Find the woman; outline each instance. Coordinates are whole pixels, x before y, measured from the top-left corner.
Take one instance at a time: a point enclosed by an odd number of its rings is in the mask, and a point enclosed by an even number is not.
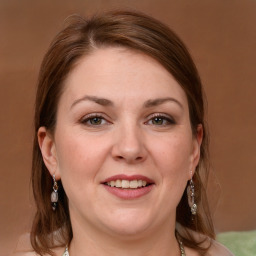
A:
[[[195,66],[187,50],[178,37],[163,24],[143,14],[123,11],[104,13],[87,20],[74,15],[67,25],[55,38],[43,61],[39,78],[35,114],[35,136],[33,154],[32,182],[37,209],[31,233],[31,242],[34,252],[23,254],[30,255],[105,255],[232,255],[222,246],[214,242],[215,235],[207,202],[203,178],[207,176],[208,165],[207,163],[208,139],[204,121],[204,109],[201,83]]]

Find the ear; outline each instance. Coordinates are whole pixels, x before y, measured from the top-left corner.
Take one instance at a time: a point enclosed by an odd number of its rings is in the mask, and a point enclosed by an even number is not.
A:
[[[60,175],[58,171],[58,163],[57,159],[55,143],[54,144],[53,136],[47,131],[46,127],[40,127],[37,134],[39,146],[41,150],[41,155],[42,153],[43,160],[47,168],[51,175],[52,177],[54,173],[55,174],[56,180],[60,179]]]
[[[200,149],[203,137],[203,128],[202,124],[200,124],[197,126],[197,130],[195,136],[194,134],[193,143],[191,157],[191,169],[189,171],[189,179],[191,179],[191,171],[193,175],[198,164],[200,159]]]

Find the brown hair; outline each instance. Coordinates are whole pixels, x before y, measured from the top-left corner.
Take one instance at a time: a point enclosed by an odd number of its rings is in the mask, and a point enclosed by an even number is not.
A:
[[[172,30],[158,21],[141,13],[126,11],[114,11],[95,16],[87,20],[76,15],[70,17],[65,28],[57,34],[43,60],[39,76],[35,110],[35,121],[32,172],[32,185],[37,209],[32,228],[31,237],[31,243],[35,251],[41,255],[45,253],[53,255],[52,249],[56,246],[56,240],[59,246],[69,244],[73,236],[70,220],[67,197],[60,181],[59,182],[59,200],[57,210],[53,212],[51,206],[50,196],[52,189],[52,178],[44,164],[36,135],[40,126],[45,126],[49,132],[54,133],[58,103],[63,89],[63,82],[74,66],[81,57],[90,53],[93,49],[108,46],[121,46],[143,52],[156,60],[170,72],[186,93],[188,101],[191,126],[195,135],[197,131],[198,124],[202,124],[204,131],[200,160],[195,172],[194,179],[196,194],[196,201],[199,208],[198,212],[193,221],[185,190],[177,209],[177,221],[184,227],[206,235],[211,238],[215,236],[207,201],[205,187],[206,181],[202,182],[201,176],[207,177],[208,169],[208,136],[204,118],[204,106],[201,82],[196,68],[185,46]],[[206,251],[196,239],[188,234],[181,236],[184,244],[201,252]]]

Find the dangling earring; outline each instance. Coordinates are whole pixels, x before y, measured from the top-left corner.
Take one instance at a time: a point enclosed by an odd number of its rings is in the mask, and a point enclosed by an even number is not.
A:
[[[58,198],[58,185],[55,178],[55,174],[53,174],[53,190],[51,194],[51,198],[52,206],[53,211],[55,211],[57,206]]]
[[[195,194],[194,183],[192,179],[192,177],[189,183],[189,187],[188,185],[187,190],[188,202],[190,209],[191,207],[191,211],[192,215],[196,215],[197,211],[197,206],[195,202]]]

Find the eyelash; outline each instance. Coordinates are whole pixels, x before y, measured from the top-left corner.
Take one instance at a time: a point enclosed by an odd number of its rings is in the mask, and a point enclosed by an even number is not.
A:
[[[163,126],[173,125],[176,124],[175,120],[171,117],[168,115],[167,115],[160,113],[157,113],[153,114],[148,117],[148,121],[145,122],[146,125]],[[81,123],[88,126],[98,126],[106,124],[107,124],[111,123],[105,119],[102,114],[97,113],[93,113],[85,116],[80,120]],[[155,124],[151,122],[155,121],[157,117],[158,119],[163,122],[159,124]],[[93,119],[97,119],[96,118],[101,122],[98,124],[94,124],[92,123]],[[149,122],[150,122],[152,123],[150,124]],[[106,123],[101,123],[104,122]],[[91,123],[88,123],[89,122]]]
[[[106,121],[104,122],[109,123],[101,114],[93,113],[91,114],[89,114],[83,117],[80,121],[81,123],[86,125],[89,126],[98,126],[102,125],[102,121]],[[93,119],[95,119],[98,118],[101,122],[99,124],[95,124],[89,123],[87,122],[92,122]]]
[[[176,124],[175,120],[171,117],[168,115],[166,115],[161,113],[158,113],[154,114],[150,116],[149,117],[149,121],[148,121],[145,123],[147,124],[149,123],[147,122],[152,121],[156,118],[163,119],[161,120],[166,123],[162,124],[153,124],[151,125],[158,126],[165,126],[172,125]]]

